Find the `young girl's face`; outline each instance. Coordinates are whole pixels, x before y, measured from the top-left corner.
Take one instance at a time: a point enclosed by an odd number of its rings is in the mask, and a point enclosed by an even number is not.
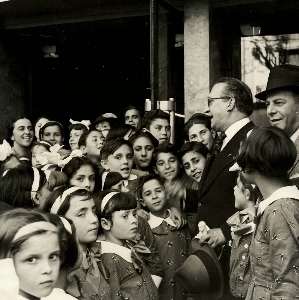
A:
[[[36,124],[34,129],[35,133],[35,137],[36,137],[38,141],[39,139],[39,131],[42,126],[49,121],[47,118],[40,118],[38,122]]]
[[[133,126],[138,129],[141,127],[141,118],[139,112],[135,109],[129,109],[131,110],[127,110],[125,114],[125,124],[129,124],[129,125]]]
[[[249,202],[248,199],[246,199],[245,191],[249,192],[247,189],[246,191],[239,177],[237,179],[237,183],[235,187],[234,188],[235,203],[235,207],[238,209],[245,209],[247,206]]]
[[[93,156],[99,156],[104,143],[104,138],[102,133],[98,131],[94,130],[88,135],[88,136],[86,140],[86,145],[84,150],[82,151],[88,154],[86,155]]]
[[[212,133],[204,124],[195,124],[189,128],[189,139],[190,143],[192,141],[201,142],[211,151],[215,143],[213,134]]]
[[[161,211],[165,209],[166,203],[167,202],[165,190],[158,180],[155,179],[147,181],[143,186],[142,189],[142,197],[141,204],[145,206],[154,214]]]
[[[134,153],[134,161],[137,167],[137,169],[141,169],[142,170],[146,169],[150,166],[154,149],[154,145],[152,143],[148,138],[144,137],[140,137],[134,141],[133,147]]]
[[[125,180],[126,179],[130,176],[133,164],[133,156],[132,149],[127,145],[122,145],[121,147],[116,150],[113,154],[109,155],[107,159],[104,164],[104,168],[105,168],[110,171],[119,172]]]
[[[44,152],[49,152],[44,146],[40,145],[35,145],[32,150],[32,166],[38,168],[44,167],[43,166],[36,157],[36,153],[38,155]]]
[[[33,128],[30,120],[26,119],[18,119],[14,124],[13,134],[11,138],[15,144],[17,144],[20,146],[25,147],[29,147],[31,144],[33,140],[34,134]]]
[[[81,246],[85,249],[87,244],[91,243],[96,241],[98,229],[98,219],[96,215],[96,210],[95,203],[93,199],[84,200],[87,196],[72,196],[70,203],[70,207],[64,217],[68,218],[73,221],[79,240]]]
[[[80,137],[83,133],[83,132],[82,128],[81,130],[72,129],[70,133],[69,144],[72,150],[79,149],[78,142],[80,138]]]
[[[110,229],[112,236],[118,240],[121,241],[127,240],[135,238],[137,231],[137,210],[135,207],[135,209],[116,211],[112,214],[112,218],[113,224],[111,228]]]
[[[120,182],[116,184],[111,186],[111,189],[116,189],[122,192],[127,192],[130,190],[128,189],[124,186],[124,183],[122,179]]]
[[[103,121],[95,125],[95,127],[98,131],[102,133],[104,137],[106,137],[111,128],[111,127],[108,121]]]
[[[53,125],[45,128],[42,136],[42,140],[46,141],[50,141],[51,143],[56,144],[62,145],[63,139],[63,138],[60,126],[58,125]]]
[[[60,266],[60,248],[57,233],[47,232],[46,233],[34,235],[25,241],[22,245],[20,250],[13,256],[15,269],[19,279],[19,287],[22,291],[39,298],[48,296],[52,291],[58,278]]]
[[[149,130],[151,133],[159,142],[160,143],[164,141],[169,141],[170,139],[171,131],[171,127],[168,120],[166,119],[154,119],[149,127]]]
[[[203,155],[199,153],[194,151],[190,151],[185,154],[182,158],[183,167],[184,167],[186,173],[189,177],[197,182],[200,182],[202,174],[203,171],[206,163],[206,159]]]
[[[85,164],[87,165],[82,165],[73,175],[69,181],[70,185],[77,186],[85,189],[92,193],[94,191],[95,185],[95,174],[94,170],[91,165]]]
[[[162,179],[167,180],[171,180],[175,179],[178,175],[180,170],[180,165],[178,160],[176,156],[171,153],[159,153],[157,157],[156,168],[155,166],[155,171]]]

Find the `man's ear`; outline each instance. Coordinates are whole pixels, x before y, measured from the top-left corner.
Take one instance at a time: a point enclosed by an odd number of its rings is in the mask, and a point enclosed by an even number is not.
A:
[[[154,166],[153,169],[156,175],[157,174],[158,176],[158,172],[156,166]]]
[[[231,111],[235,108],[236,105],[235,100],[235,98],[230,98],[228,102],[228,109],[226,110]]]
[[[109,168],[106,160],[101,160],[101,165],[105,170],[109,171]]]
[[[85,154],[87,153],[86,148],[86,146],[82,145],[81,144],[80,149],[84,155]]]
[[[100,223],[101,221],[101,227],[105,230],[109,231],[110,230],[112,226],[111,221],[110,221],[105,218],[101,218]]]

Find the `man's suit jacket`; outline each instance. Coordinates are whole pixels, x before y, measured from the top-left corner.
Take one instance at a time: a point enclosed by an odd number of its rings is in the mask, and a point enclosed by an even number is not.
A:
[[[234,191],[233,189],[236,184],[237,172],[228,171],[229,169],[235,162],[241,143],[246,137],[247,133],[256,126],[251,122],[249,122],[236,133],[233,137],[218,154],[212,154],[205,167],[200,184],[197,200],[198,210],[197,221],[203,221],[211,228],[221,228],[226,239],[229,240],[231,236],[230,229],[226,222],[227,219],[236,212],[235,204]],[[194,193],[187,193],[187,202],[189,196],[194,196]],[[195,204],[191,199],[191,203]]]
[[[291,176],[297,173],[299,174],[299,136],[298,136],[294,143],[296,147],[297,153],[297,157],[295,162],[291,170],[290,175]]]

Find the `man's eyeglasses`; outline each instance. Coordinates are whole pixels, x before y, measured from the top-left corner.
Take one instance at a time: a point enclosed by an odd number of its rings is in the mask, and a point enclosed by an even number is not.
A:
[[[215,100],[220,99],[227,99],[227,100],[232,98],[230,97],[226,97],[212,98],[208,97],[207,99],[207,103],[210,108],[211,103]]]

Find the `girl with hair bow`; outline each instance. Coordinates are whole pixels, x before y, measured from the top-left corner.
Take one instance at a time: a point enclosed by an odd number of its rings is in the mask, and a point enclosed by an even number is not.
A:
[[[63,262],[63,258],[67,249],[64,245],[65,235],[65,229],[58,223],[56,219],[50,216],[19,208],[7,212],[0,217],[0,224],[1,228],[0,235],[0,259],[1,265],[5,264],[6,270],[6,276],[9,275],[10,281],[7,286],[3,286],[3,281],[8,278],[1,278],[0,294],[2,299],[9,300],[38,299],[48,296],[53,290],[58,278],[60,266]]]
[[[79,149],[79,145],[78,144],[80,137],[84,132],[88,131],[91,124],[91,123],[89,120],[75,121],[71,119],[69,120],[71,124],[68,128],[70,133],[69,136],[69,144],[72,150],[77,149]]]
[[[114,190],[109,190],[101,195],[104,197],[97,204],[100,209],[100,225],[106,239],[98,242],[92,249],[98,262],[103,268],[103,274],[110,285],[111,289],[111,299],[149,299],[159,299],[156,284],[154,280],[156,276],[151,275],[145,263],[143,255],[148,255],[152,252],[146,246],[144,242],[139,240],[137,223],[137,200],[130,194]]]
[[[91,194],[86,189],[73,186],[68,185],[57,188],[50,194],[44,207],[44,211],[64,217],[72,221],[75,227],[80,245],[83,251],[83,260],[80,268],[72,272],[68,277],[69,281],[68,283],[67,292],[76,298],[88,300],[96,300],[100,299],[107,300],[113,299],[111,295],[110,287],[103,276],[98,266],[90,249],[90,244],[96,241],[99,226],[97,217],[95,211],[95,203]]]

